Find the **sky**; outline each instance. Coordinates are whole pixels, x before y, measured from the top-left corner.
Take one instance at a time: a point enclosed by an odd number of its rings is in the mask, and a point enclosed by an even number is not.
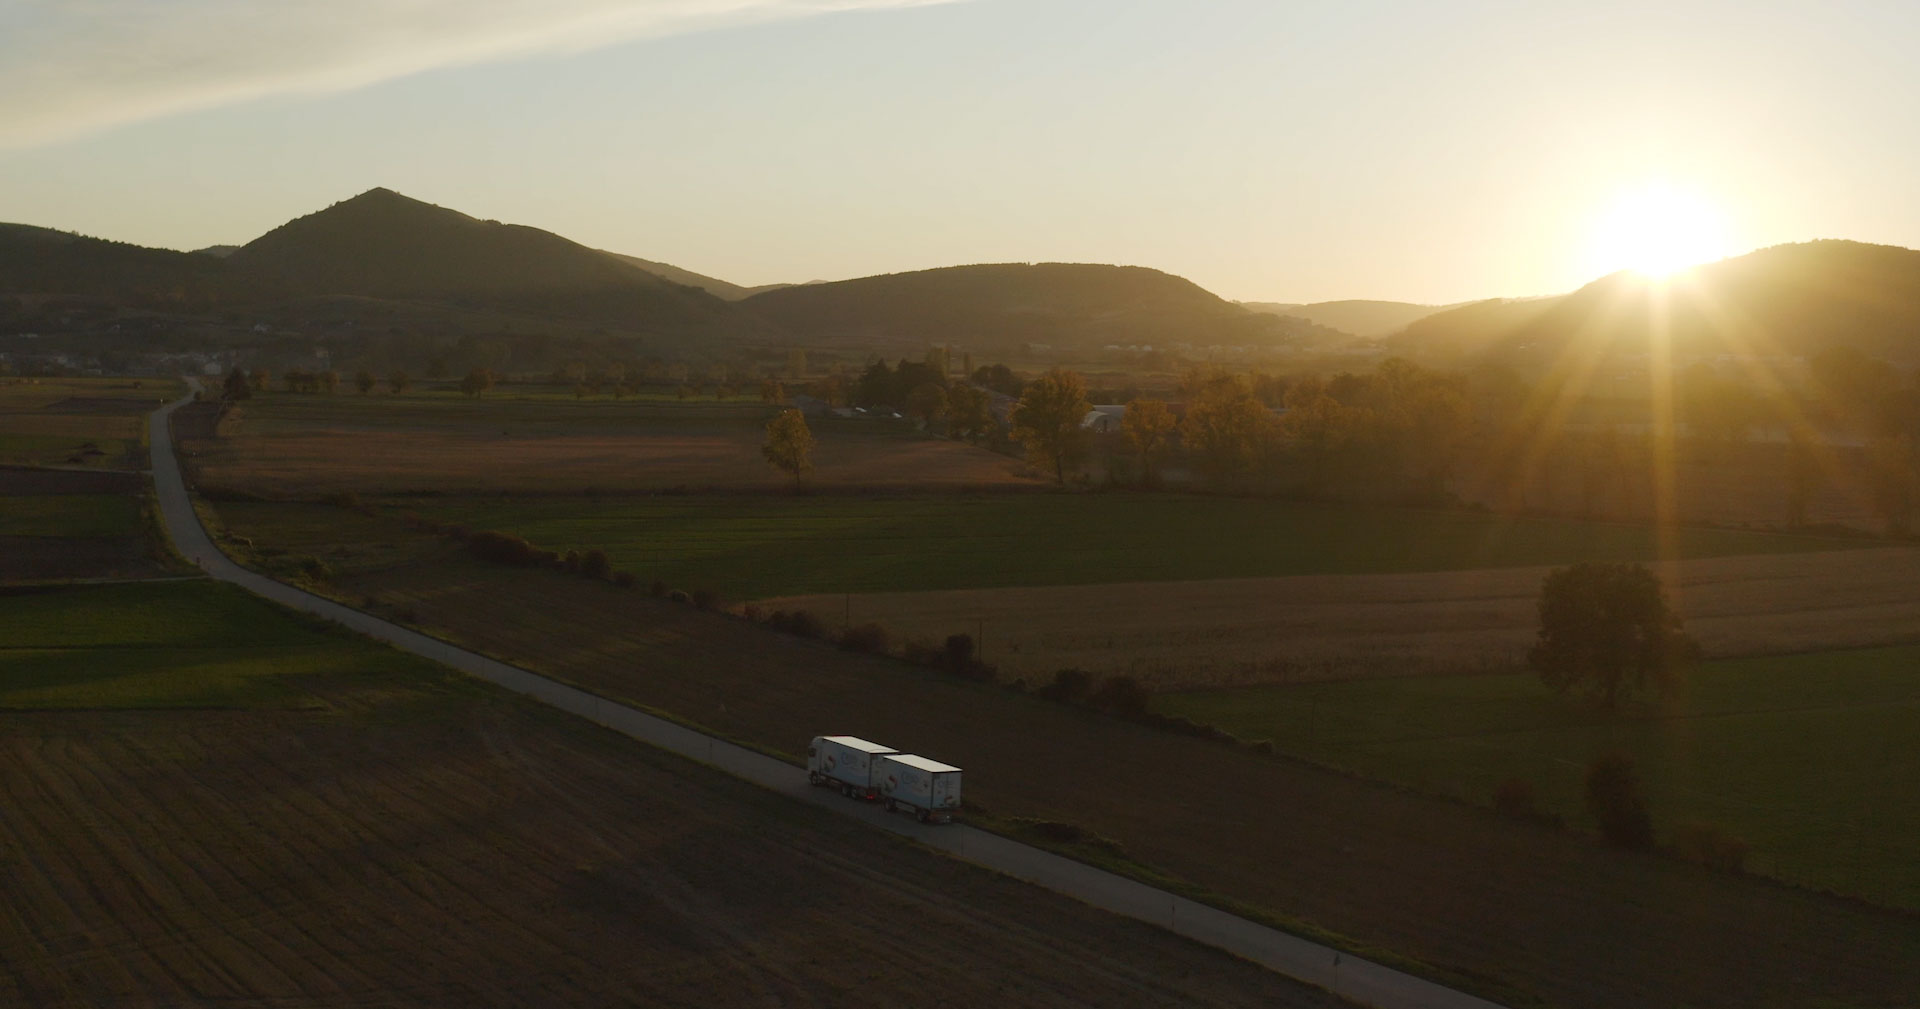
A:
[[[1071,261],[1152,265],[1233,299],[1300,302],[1362,297],[1437,303],[1565,291],[1640,259],[1715,258],[1783,242],[1835,237],[1920,247],[1920,68],[1920,3],[1681,0],[1592,3],[1407,0],[404,0],[0,0],[0,219],[173,249],[239,242],[378,185],[477,216],[537,226],[585,243],[750,285],[849,277],[974,262]]]

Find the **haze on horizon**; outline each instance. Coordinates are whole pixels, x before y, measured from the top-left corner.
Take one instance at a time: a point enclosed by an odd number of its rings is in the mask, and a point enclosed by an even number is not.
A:
[[[1111,4],[1077,0],[686,0],[451,3],[243,6],[233,0],[101,0],[78,8],[36,0],[0,0],[0,218],[175,249],[236,242],[374,186],[746,284],[846,277],[973,262],[1058,260],[1153,265],[1239,300],[1399,299],[1435,303],[1560,292],[1622,267],[1663,270],[1773,244],[1828,237],[1919,247],[1920,69],[1906,51],[1920,32],[1920,6],[1896,2],[1543,4],[1374,2],[1285,5],[1239,0]]]

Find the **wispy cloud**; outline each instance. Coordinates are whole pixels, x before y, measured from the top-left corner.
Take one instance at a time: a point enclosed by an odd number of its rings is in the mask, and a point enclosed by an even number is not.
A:
[[[349,89],[427,69],[556,52],[580,51],[622,42],[752,22],[839,11],[914,6],[946,0],[0,0],[0,147],[32,146],[142,119],[283,93],[319,93]]]

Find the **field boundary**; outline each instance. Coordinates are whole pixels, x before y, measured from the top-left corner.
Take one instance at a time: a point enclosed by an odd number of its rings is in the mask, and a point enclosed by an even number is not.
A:
[[[983,830],[962,825],[928,826],[864,805],[854,805],[809,786],[789,763],[401,626],[243,568],[217,549],[194,511],[172,444],[170,414],[194,400],[192,393],[149,415],[153,478],[166,529],[177,551],[212,577],[534,699],[647,744],[690,758],[781,794],[822,807],[1099,908],[1157,926],[1364,1005],[1387,1009],[1501,1009],[1497,1004],[1405,972],[1328,947],[1132,879]],[[200,383],[188,378],[189,387],[197,393]]]

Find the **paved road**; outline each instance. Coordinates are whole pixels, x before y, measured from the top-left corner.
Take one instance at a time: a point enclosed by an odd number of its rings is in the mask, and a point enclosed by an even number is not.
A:
[[[1324,988],[1359,1004],[1389,1009],[1500,1009],[1491,1003],[1042,850],[963,825],[932,826],[807,785],[804,774],[794,766],[378,618],[244,569],[227,558],[211,541],[194,512],[173,449],[169,419],[174,410],[191,401],[191,395],[152,414],[150,421],[154,484],[168,532],[180,554],[218,580],[234,583],[273,601],[332,620],[351,629],[590,720],[641,741],[705,763],[798,800],[819,805],[1106,910],[1154,924],[1260,964],[1282,974]]]

